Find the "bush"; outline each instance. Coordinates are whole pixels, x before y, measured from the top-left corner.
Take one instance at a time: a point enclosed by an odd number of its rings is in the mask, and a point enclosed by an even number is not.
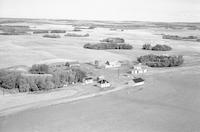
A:
[[[93,44],[87,43],[89,44],[85,44],[84,47],[84,48],[91,49],[101,50],[110,49],[132,49],[133,47],[131,45],[127,44],[121,44],[107,43],[101,43]]]
[[[169,67],[178,66],[182,64],[184,62],[183,58],[184,57],[180,55],[178,56],[167,56],[163,55],[157,56],[159,55],[154,55],[150,54],[150,55],[141,56],[137,59],[139,63],[142,63],[148,65],[146,66],[155,67]]]
[[[48,74],[49,73],[49,69],[48,65],[44,64],[36,64],[32,66],[30,70],[31,73],[34,74]]]
[[[61,38],[61,36],[60,35],[52,34],[45,34],[47,35],[43,35],[43,37],[50,38]]]
[[[173,49],[169,46],[165,45],[161,45],[157,44],[156,46],[152,47],[152,50],[157,51],[169,51]]]

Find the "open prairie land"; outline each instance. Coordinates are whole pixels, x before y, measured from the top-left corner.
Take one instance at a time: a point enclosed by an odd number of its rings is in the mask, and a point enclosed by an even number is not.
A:
[[[45,38],[40,34],[34,34],[30,33],[26,35],[0,35],[0,68],[11,67],[17,65],[26,65],[31,66],[32,64],[62,59],[71,60],[76,60],[82,62],[92,62],[95,60],[123,60],[136,61],[137,57],[151,53],[156,54],[163,54],[174,55],[179,54],[184,56],[184,64],[178,67],[160,68],[151,68],[148,73],[142,76],[145,80],[145,84],[139,87],[137,92],[130,88],[110,94],[75,102],[46,107],[22,112],[7,116],[0,117],[0,131],[5,132],[53,132],[57,131],[64,132],[116,132],[196,132],[200,131],[200,80],[200,42],[186,41],[163,39],[161,34],[168,34],[184,36],[188,36],[192,35],[200,37],[200,30],[187,30],[188,23],[168,23],[128,22],[83,21],[51,20],[26,20],[16,23],[6,23],[5,20],[1,20],[2,25],[18,25],[29,26],[33,30],[39,29],[42,30],[65,30],[70,33],[75,32],[73,26],[94,26],[97,28],[91,29],[81,29],[80,34],[91,34],[87,37],[67,37],[60,33],[61,38]],[[134,47],[130,50],[98,50],[84,49],[83,45],[87,43],[96,43],[108,37],[119,37],[124,38],[127,43]],[[146,43],[157,44],[165,44],[172,47],[172,51],[160,51],[142,50],[142,45]],[[192,26],[200,27],[198,23],[191,23]],[[178,28],[165,28],[170,26]],[[110,28],[115,28],[118,30],[110,30]]]

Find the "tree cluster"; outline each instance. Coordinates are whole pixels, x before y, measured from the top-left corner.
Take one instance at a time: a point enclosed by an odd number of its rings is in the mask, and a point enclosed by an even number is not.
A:
[[[182,64],[183,64],[184,61],[183,56],[180,55],[176,56],[172,56],[160,55],[156,55],[151,54],[147,55],[141,56],[137,58],[138,62],[145,64],[148,66],[153,67],[171,67],[178,66]]]
[[[154,46],[151,46],[151,44],[144,44],[142,48],[142,49],[147,50],[161,51],[169,51],[173,49],[169,46],[167,45],[162,45],[158,44]]]
[[[108,43],[101,43],[93,44],[87,43],[89,44],[85,44],[84,47],[84,48],[91,49],[101,50],[110,49],[132,49],[133,47],[131,45],[127,44],[122,44]]]
[[[68,84],[76,83],[78,82],[82,82],[83,78],[86,76],[84,72],[82,70],[78,69],[67,68],[67,69],[62,68],[50,69],[45,65],[41,64],[43,65],[33,65],[31,69],[30,70],[31,73],[27,74],[11,70],[0,70],[0,87],[7,89],[13,90],[14,89],[20,91],[18,92],[23,92],[36,91],[53,89],[63,87],[63,85]]]

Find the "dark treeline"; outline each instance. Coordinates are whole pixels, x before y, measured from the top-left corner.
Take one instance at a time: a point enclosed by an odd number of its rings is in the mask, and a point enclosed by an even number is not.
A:
[[[66,31],[64,30],[52,30],[49,32],[54,33],[66,33]]]
[[[33,34],[40,34],[49,33],[49,30],[35,30],[34,29]]]
[[[150,55],[146,55],[138,57],[138,62],[145,64],[148,66],[153,67],[172,67],[181,65],[184,61],[183,56],[179,55],[180,56],[170,56],[162,55],[158,55],[148,54]]]
[[[162,45],[158,44],[154,46],[151,46],[151,44],[144,44],[142,48],[142,49],[147,50],[161,51],[169,51],[173,49],[169,46],[167,45]]]
[[[114,37],[116,38],[109,37],[111,38],[107,38],[99,41],[101,42],[114,43],[125,43],[125,40],[122,38]]]
[[[60,35],[52,34],[47,34],[43,35],[43,37],[48,38],[61,38],[61,36]]]
[[[29,26],[14,26],[6,25],[2,25],[1,24],[0,29],[2,32],[1,34],[0,32],[0,35],[22,35],[27,34],[28,30],[29,32],[30,30]]]
[[[183,40],[188,41],[192,40],[193,41],[200,41],[200,38],[196,36],[188,36],[184,37],[176,35],[167,35],[163,34],[162,37],[164,39],[178,40]]]
[[[47,66],[49,65],[41,64],[39,65],[33,65],[31,69],[30,68],[30,73],[22,73],[17,71],[5,70],[0,70],[0,87],[10,90],[15,90],[21,92],[37,91],[44,90],[48,90],[63,87],[66,83],[67,85],[70,84],[79,82],[83,82],[82,81],[85,76],[85,72],[81,71],[83,70],[70,68],[65,68],[59,67],[61,68],[56,68],[52,69]]]
[[[84,47],[84,48],[91,49],[101,50],[110,49],[132,49],[133,47],[131,45],[127,44],[122,44],[108,43],[101,43],[93,44],[87,43],[89,44],[85,44]]]

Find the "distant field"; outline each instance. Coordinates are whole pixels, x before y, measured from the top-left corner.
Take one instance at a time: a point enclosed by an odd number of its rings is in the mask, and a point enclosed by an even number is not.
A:
[[[23,35],[4,35],[0,35],[0,62],[0,68],[17,65],[32,65],[32,64],[51,59],[68,59],[82,61],[80,62],[99,60],[135,60],[138,56],[154,52],[150,51],[143,51],[141,48],[144,43],[161,44],[166,44],[172,47],[174,49],[165,54],[182,54],[182,53],[186,56],[193,57],[193,52],[199,52],[200,48],[199,42],[185,42],[170,40],[163,40],[161,36],[156,34],[176,34],[185,36],[194,35],[198,35],[200,32],[199,30],[192,30],[194,31],[183,29],[167,29],[163,28],[163,24],[153,24],[158,28],[149,28],[150,24],[144,22],[142,23],[137,22],[133,23],[129,22],[124,22],[121,24],[125,25],[135,27],[134,25],[146,25],[145,28],[140,29],[128,30],[120,31],[122,30],[111,31],[109,28],[112,25],[117,28],[120,23],[114,22],[110,22],[90,21],[86,23],[85,21],[65,21],[68,25],[64,25],[64,21],[60,21],[40,20],[27,20],[11,22],[11,20],[8,22],[1,20],[2,25],[6,25],[29,26],[33,30],[66,30],[66,33],[73,33],[73,25],[86,25],[95,25],[98,27],[94,29],[84,29],[80,32],[83,34],[89,33],[91,35],[88,37],[75,37],[77,38],[69,37],[64,37],[64,34],[60,34],[61,38],[43,38],[41,34]],[[82,48],[85,43],[93,43],[100,42],[98,41],[110,37],[119,37],[124,38],[127,43],[133,46],[133,49],[129,51],[120,51],[108,50],[96,51]],[[158,54],[162,54],[164,52],[155,52]],[[107,26],[108,28],[102,28]]]

